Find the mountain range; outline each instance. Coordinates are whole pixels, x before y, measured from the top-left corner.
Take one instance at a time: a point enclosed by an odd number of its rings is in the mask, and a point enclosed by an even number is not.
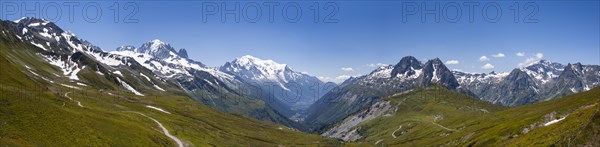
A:
[[[462,87],[472,93],[480,99],[507,106],[517,106],[539,102],[572,94],[588,90],[600,84],[600,66],[596,65],[583,65],[580,63],[569,64],[565,65],[545,60],[540,60],[525,67],[513,69],[510,73],[498,73],[492,72],[488,74],[475,74],[453,71]]]
[[[600,65],[583,65],[579,63],[564,65],[543,60],[521,68],[517,68],[509,73],[469,73],[449,70],[440,59],[432,59],[423,64],[414,57],[408,56],[403,58],[395,65],[390,65],[379,67],[367,75],[351,78],[342,83],[339,87],[326,94],[310,108],[308,115],[304,122],[312,131],[319,132],[326,130],[337,122],[362,109],[373,105],[383,96],[409,91],[418,87],[424,87],[433,84],[440,84],[455,91],[497,104],[508,106],[517,106],[544,101],[588,90],[600,84]]]
[[[53,23],[42,19],[24,18],[16,21],[0,21],[1,74],[2,82],[0,88],[2,92],[0,113],[2,118],[0,144],[19,145],[148,145],[182,146],[207,145],[238,145],[243,142],[258,145],[313,144],[329,144],[338,142],[333,140],[298,132],[303,127],[282,114],[291,110],[282,103],[276,106],[276,102],[267,103],[261,94],[248,90],[250,86],[236,77],[188,58],[184,48],[176,52],[170,45],[159,40],[153,40],[143,44],[139,47],[123,46],[112,52],[107,52],[89,42],[77,37],[72,33],[64,31]],[[281,138],[269,137],[261,133],[276,134]],[[78,135],[76,140],[68,141],[71,136],[66,134]],[[258,128],[266,132],[251,131]],[[300,140],[290,140],[285,138],[296,138]],[[49,121],[47,125],[41,122]],[[36,120],[41,117],[44,121]]]

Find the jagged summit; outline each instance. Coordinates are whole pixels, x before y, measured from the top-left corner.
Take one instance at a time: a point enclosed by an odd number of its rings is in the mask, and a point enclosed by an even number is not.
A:
[[[187,58],[187,51],[184,50],[186,49],[182,49],[181,48],[179,52],[174,49],[171,45],[158,39],[155,39],[148,42],[142,44],[140,47],[136,48],[135,46],[129,45],[121,46],[116,49],[116,51],[130,51],[136,53],[144,54],[152,56],[156,58],[162,59],[171,58],[175,58],[179,57],[183,58]]]
[[[182,48],[183,49],[180,49],[177,53],[179,56],[184,58],[188,58],[188,55],[186,49]]]
[[[453,74],[444,64],[439,58],[435,58],[426,62],[423,68],[423,73],[424,73],[423,77],[422,82],[426,84],[429,84],[429,82],[435,83],[439,83],[444,85],[451,89],[456,89],[459,85],[456,79]]]
[[[558,63],[557,63],[542,59],[529,65],[525,67],[519,69],[525,72],[530,76],[538,80],[543,84],[553,79],[558,77],[561,74],[565,67],[565,65]]]
[[[177,52],[170,44],[157,39],[155,39],[142,44],[139,48],[131,45],[127,45],[119,47],[111,53],[131,57],[144,66],[162,77],[170,78],[177,77],[184,77],[188,78],[193,77],[196,71],[206,71],[211,72],[215,76],[224,80],[229,80],[231,76],[220,72],[217,72],[215,68],[208,67],[200,62],[188,58],[186,49],[181,49]]]
[[[154,39],[149,42],[152,42],[154,44],[158,44],[159,45],[164,44],[168,44],[158,39]]]
[[[31,17],[24,17],[20,19],[15,21],[14,22],[18,25],[22,25],[20,26],[24,29],[31,29],[32,31],[49,34],[42,37],[46,37],[50,38],[51,36],[49,35],[55,35],[51,37],[62,35],[60,34],[65,33],[66,33],[71,36],[76,36],[72,33],[63,31],[60,27],[49,21],[44,19],[40,19]],[[23,30],[18,30],[21,31]]]
[[[19,23],[27,24],[34,23],[51,23],[50,21],[43,19],[31,17],[23,17],[19,19],[12,22]]]
[[[411,76],[417,73],[414,71],[422,68],[422,63],[412,56],[407,56],[405,57],[404,57],[395,65],[393,70],[391,72],[391,77],[397,77],[401,74],[405,76]]]
[[[174,55],[177,55],[175,49],[169,44],[161,41],[157,39],[152,40],[152,41],[142,44],[142,46],[137,49],[136,52],[141,53],[146,53],[154,56],[158,58],[167,58]]]
[[[126,46],[121,46],[116,49],[116,51],[135,51],[136,47],[131,45],[124,45]]]

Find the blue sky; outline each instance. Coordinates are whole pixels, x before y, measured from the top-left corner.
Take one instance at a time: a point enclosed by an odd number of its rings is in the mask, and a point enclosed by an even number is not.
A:
[[[581,62],[585,64],[600,64],[600,10],[598,1],[580,1],[538,2],[532,3],[518,2],[518,22],[514,22],[514,2],[499,2],[489,1],[475,2],[473,14],[473,22],[469,22],[469,10],[464,1],[442,1],[436,2],[344,1],[329,3],[322,1],[303,2],[299,1],[265,2],[231,1],[223,3],[191,1],[134,1],[129,8],[126,2],[118,1],[119,7],[118,22],[114,22],[115,2],[105,1],[92,1],[76,2],[73,15],[73,22],[69,21],[68,7],[62,2],[41,1],[39,9],[28,14],[20,10],[16,11],[6,8],[16,5],[35,9],[35,1],[21,2],[2,1],[0,6],[0,19],[15,20],[24,15],[40,17],[56,21],[63,29],[71,31],[81,38],[88,40],[106,50],[110,51],[121,45],[133,45],[138,46],[153,39],[159,39],[169,43],[176,48],[186,48],[191,58],[211,66],[218,66],[246,54],[265,59],[269,59],[290,65],[295,70],[331,79],[345,75],[352,76],[366,74],[373,70],[378,63],[387,64],[395,64],[404,56],[414,56],[423,61],[438,57],[444,61],[456,60],[459,64],[448,64],[448,68],[471,72],[509,71],[527,61],[533,61],[541,58],[556,62],[565,63]],[[206,15],[206,22],[203,21],[203,14],[209,14],[214,6],[220,10],[235,8],[236,3],[240,4],[241,15],[240,22],[235,22],[234,15],[228,14],[223,24],[219,10],[216,15]],[[102,11],[102,16],[94,23],[85,20],[83,11],[87,10],[88,19],[96,15],[93,7],[87,7],[96,3]],[[426,14],[425,22],[421,21],[421,3],[429,10],[434,8],[437,2],[440,6],[434,14]],[[132,18],[137,19],[138,23],[124,23],[123,19],[135,8],[139,9]],[[254,23],[249,21],[257,14],[254,6],[261,6],[261,18]],[[339,10],[329,20],[337,20],[337,23],[324,23],[325,17],[335,9]],[[273,22],[269,21],[268,5],[277,4],[274,8]],[[314,23],[314,7],[315,3],[319,4],[319,21]],[[302,14],[295,24],[291,22],[296,14],[296,7],[302,8]],[[524,23],[524,19],[533,12],[537,23]],[[457,12],[454,6],[459,6],[461,10],[460,19],[455,22],[451,22]],[[494,6],[500,6],[501,14],[497,22],[493,22],[497,12]],[[54,4],[58,4],[62,12],[59,19],[56,14]],[[409,11],[415,3],[420,11]],[[435,22],[435,14],[440,14],[440,22]],[[413,15],[407,15],[404,23],[403,16],[411,12],[417,12]],[[483,56],[487,56],[488,60],[479,60]],[[283,7],[288,7],[287,12],[283,12]],[[524,56],[516,56],[519,51]],[[501,53],[505,55],[493,57]]]

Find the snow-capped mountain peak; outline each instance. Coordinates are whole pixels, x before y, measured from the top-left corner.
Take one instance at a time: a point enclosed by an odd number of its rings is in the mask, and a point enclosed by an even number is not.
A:
[[[521,70],[525,72],[530,76],[538,80],[543,84],[553,79],[557,78],[561,74],[565,67],[563,64],[547,61],[549,60],[540,60],[520,69]]]
[[[36,26],[42,24],[40,25],[45,25],[51,22],[49,21],[44,19],[40,19],[31,17],[23,17],[19,19],[12,22],[19,23],[25,23]],[[34,23],[41,23],[39,24],[32,24]]]
[[[143,44],[139,48],[135,49],[135,52],[139,53],[143,53],[151,55],[155,57],[163,59],[164,58],[168,58],[174,56],[178,56],[177,53],[174,48],[169,45],[171,44],[169,44],[157,39],[155,39]]]
[[[245,65],[247,67],[254,66],[259,67],[263,67],[270,68],[274,70],[283,70],[285,69],[287,65],[278,63],[272,60],[265,60],[249,55],[245,55],[241,57],[235,60],[234,59],[234,63],[237,63],[241,65]]]
[[[150,51],[155,52],[161,49],[172,49],[172,48],[169,44],[162,41],[158,39],[155,39],[151,41],[141,46],[143,47],[140,48],[150,49]]]
[[[191,77],[193,73],[189,71],[192,70],[206,71],[210,73],[215,74],[215,76],[219,76],[219,78],[230,79],[230,76],[219,72],[215,69],[207,67],[201,63],[187,58],[187,53],[185,53],[186,57],[179,56],[187,51],[180,51],[181,53],[176,52],[169,44],[159,40],[155,38],[155,40],[150,41],[143,44],[138,48],[130,45],[122,46],[116,49],[117,50],[110,53],[131,57],[141,64],[145,67],[153,71],[157,74],[169,78],[175,76],[182,76]]]
[[[445,66],[441,60],[437,58],[428,61],[424,64],[412,56],[405,56],[395,65],[382,66],[376,69],[369,74],[357,78],[351,81],[355,84],[369,87],[375,89],[380,89],[384,87],[390,88],[391,87],[401,89],[401,88],[422,86],[431,84],[432,83],[442,84],[447,86],[452,89],[458,87],[458,84],[452,72]]]
[[[154,46],[155,44],[158,48],[158,46],[168,44],[158,39],[155,39],[151,41]]]
[[[230,62],[228,62],[223,66],[221,67],[221,71],[227,72],[231,74],[237,74],[242,77],[246,79],[250,79],[260,81],[275,81],[281,83],[287,81],[283,75],[283,72],[285,68],[285,64],[280,64],[275,62],[271,60],[263,60],[249,55],[245,55]]]
[[[419,76],[419,73],[415,72],[420,70],[422,67],[422,63],[412,56],[406,56],[401,59],[398,64],[395,65],[393,70],[391,72],[391,77],[411,76],[416,75],[413,77]]]
[[[280,78],[280,80],[285,80],[285,78],[283,77],[278,77],[278,76],[283,74],[287,67],[287,65],[278,63],[272,60],[264,60],[250,55],[246,55],[231,61],[233,62],[227,63],[233,67],[231,69],[233,72],[237,72],[241,70],[248,70],[256,72],[256,74],[261,75],[263,75],[265,79],[266,78],[273,80]]]
[[[304,109],[314,102],[314,97],[315,93],[310,93],[310,85],[317,85],[322,86],[326,83],[313,76],[294,71],[285,64],[281,64],[271,60],[266,60],[248,55],[246,55],[228,62],[219,68],[220,71],[236,76],[248,83],[254,83],[260,86],[265,85],[273,85],[284,90],[290,92],[287,94],[276,92],[280,90],[266,91],[266,92],[274,95],[279,100],[295,109]],[[316,96],[320,96],[326,93],[322,92]],[[299,99],[290,100],[291,97],[295,97]]]
[[[534,78],[541,84],[547,83],[549,81],[556,78],[561,74],[565,67],[564,65],[546,60],[543,59],[532,63],[527,66],[516,69],[525,73],[531,77]],[[461,85],[468,85],[472,83],[485,83],[490,84],[499,82],[510,74],[510,72],[501,72],[479,73],[470,73],[457,71],[453,71],[458,80]]]
[[[509,72],[497,72],[493,71],[489,73],[473,73],[457,71],[452,71],[460,85],[467,85],[473,83],[497,83],[510,74]]]
[[[394,68],[394,66],[392,65],[387,65],[385,66],[381,66],[376,69],[369,74],[368,77],[371,78],[391,78],[391,73]]]

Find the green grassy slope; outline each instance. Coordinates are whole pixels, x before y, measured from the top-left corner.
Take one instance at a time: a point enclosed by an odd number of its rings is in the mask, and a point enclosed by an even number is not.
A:
[[[490,116],[483,116],[472,120],[468,123],[484,122],[478,125],[474,125],[461,133],[482,132],[480,133],[474,133],[471,138],[458,144],[471,145],[485,145],[490,144],[514,146],[529,146],[533,145],[538,146],[558,145],[562,146],[592,144],[599,145],[598,130],[588,128],[598,128],[599,125],[598,118],[600,107],[600,88],[596,88],[589,91],[545,102],[535,104],[512,108],[505,111],[497,112]],[[562,121],[546,126],[542,125],[547,122],[552,114],[556,116],[566,116]],[[524,128],[531,128],[532,125],[537,126],[524,133]],[[454,138],[460,136],[458,133]],[[596,138],[590,137],[591,136],[596,136]]]
[[[136,96],[130,93],[125,93],[122,88],[113,90],[99,90],[90,86],[79,86],[83,89],[72,89],[58,84],[64,82],[57,79],[52,83],[33,74],[22,65],[25,64],[34,69],[52,68],[36,59],[26,60],[13,60],[22,56],[30,56],[25,52],[20,52],[16,49],[36,49],[31,46],[23,44],[0,43],[0,146],[126,146],[130,145],[147,146],[176,146],[175,142],[164,134],[157,124],[150,119],[132,112],[139,112],[155,119],[163,124],[171,134],[180,139],[188,146],[240,146],[315,145],[327,145],[338,144],[337,140],[291,130],[284,126],[265,121],[260,121],[242,116],[223,113],[198,103],[186,96],[162,92],[149,92],[143,97]],[[147,105],[158,107],[170,112],[170,114],[146,107]],[[52,75],[41,70],[39,75]]]
[[[383,99],[390,100],[392,104],[397,105],[398,109],[393,115],[384,116],[362,123],[355,127],[363,138],[347,145],[362,145],[371,146],[378,145],[401,146],[505,146],[591,145],[599,145],[600,112],[599,114],[600,87],[586,92],[553,100],[519,107],[507,108],[474,99],[436,86],[425,89],[420,89],[404,94]],[[559,118],[566,115],[565,119],[547,126],[543,126],[548,122]]]
[[[361,135],[366,137],[358,141],[373,145],[374,143],[382,144],[394,145],[401,144],[407,145],[414,144],[423,144],[428,145],[432,142],[465,126],[461,122],[476,116],[505,109],[504,107],[495,105],[456,93],[446,89],[441,86],[434,86],[430,87],[417,89],[403,94],[383,98],[382,101],[390,101],[390,104],[397,107],[396,112],[391,115],[381,116],[375,119],[362,123],[357,126]]]

